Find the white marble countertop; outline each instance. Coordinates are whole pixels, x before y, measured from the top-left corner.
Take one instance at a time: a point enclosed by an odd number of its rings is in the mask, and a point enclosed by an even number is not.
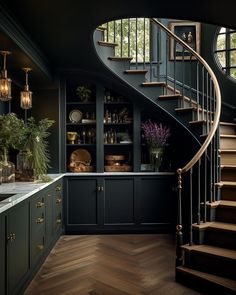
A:
[[[28,198],[32,195],[45,188],[54,182],[58,180],[64,176],[64,174],[49,174],[53,181],[44,183],[30,182],[21,182],[7,183],[3,183],[0,187],[0,195],[3,194],[12,194],[14,195],[0,202],[0,213],[1,213]]]
[[[28,198],[39,191],[45,188],[54,182],[60,179],[65,176],[71,177],[86,176],[143,176],[174,175],[174,172],[112,172],[90,173],[83,172],[79,173],[69,173],[53,174],[49,174],[53,181],[47,183],[27,182],[23,182],[5,183],[0,186],[0,194],[14,194],[8,198],[7,198],[0,202],[0,213],[1,213]]]

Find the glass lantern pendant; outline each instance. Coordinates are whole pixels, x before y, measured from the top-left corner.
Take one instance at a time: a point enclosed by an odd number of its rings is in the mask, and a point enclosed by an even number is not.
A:
[[[28,109],[32,108],[32,93],[33,92],[29,91],[28,78],[28,72],[31,71],[31,68],[23,68],[23,70],[25,73],[26,79],[26,83],[23,91],[21,91],[20,95],[21,105],[20,105],[22,109]]]
[[[0,52],[3,56],[4,60],[3,71],[2,69],[0,80],[0,100],[3,101],[8,101],[12,98],[11,95],[11,79],[7,77],[6,62],[6,56],[12,53],[8,51],[0,51]]]

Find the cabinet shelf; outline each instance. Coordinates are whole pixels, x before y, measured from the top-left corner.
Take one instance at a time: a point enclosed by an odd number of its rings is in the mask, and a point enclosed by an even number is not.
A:
[[[104,146],[132,146],[133,144],[133,142],[129,142],[131,143],[123,143],[109,144],[104,144]]]
[[[90,125],[95,126],[96,124],[96,122],[92,122],[90,123],[68,123],[65,125],[70,126],[92,126]]]
[[[119,102],[117,101],[118,102],[112,101],[114,102],[104,102],[104,104],[105,106],[110,105],[131,105],[131,103],[130,102],[120,101]]]
[[[104,123],[104,126],[121,126],[132,125],[133,122],[125,122],[121,123]]]
[[[94,101],[86,102],[82,102],[74,101],[76,102],[70,101],[65,103],[68,105],[94,105],[97,103]]]
[[[94,147],[97,145],[95,144],[90,144],[84,143],[86,144],[65,144],[69,147],[86,147],[84,146]]]

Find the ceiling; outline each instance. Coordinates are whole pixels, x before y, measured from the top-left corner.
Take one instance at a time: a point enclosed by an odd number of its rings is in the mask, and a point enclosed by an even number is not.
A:
[[[221,1],[209,0],[180,1],[172,0],[167,1],[151,0],[129,0],[110,1],[106,0],[94,1],[89,0],[85,1],[77,0],[24,0],[19,1],[11,0],[1,0],[0,2],[18,22],[26,32],[30,38],[41,51],[49,62],[51,69],[66,68],[78,68],[90,71],[99,71],[101,66],[93,47],[93,31],[99,25],[111,19],[126,17],[134,17],[138,16],[187,19],[210,23],[236,27],[235,8],[236,5],[235,0],[224,0],[223,5]]]

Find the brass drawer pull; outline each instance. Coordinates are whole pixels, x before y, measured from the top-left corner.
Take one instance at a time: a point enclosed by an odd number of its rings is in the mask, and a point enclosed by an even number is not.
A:
[[[56,204],[61,204],[62,203],[62,199],[61,198],[57,198],[56,200]]]
[[[36,219],[36,223],[38,224],[42,224],[44,222],[44,218],[39,217],[39,218]]]
[[[13,233],[12,233],[7,236],[7,240],[11,242],[15,241],[16,237],[17,236]]]
[[[43,251],[44,249],[44,245],[38,244],[40,245],[36,245],[38,246],[36,247],[38,251]]]
[[[44,202],[39,201],[39,202],[36,203],[36,207],[39,208],[43,207],[44,206]]]
[[[59,218],[57,219],[56,220],[56,224],[61,224],[62,222],[63,221]]]
[[[57,191],[61,191],[62,188],[61,185],[57,185],[59,186],[56,186],[55,190]]]
[[[46,195],[49,197],[51,197],[51,194]]]

